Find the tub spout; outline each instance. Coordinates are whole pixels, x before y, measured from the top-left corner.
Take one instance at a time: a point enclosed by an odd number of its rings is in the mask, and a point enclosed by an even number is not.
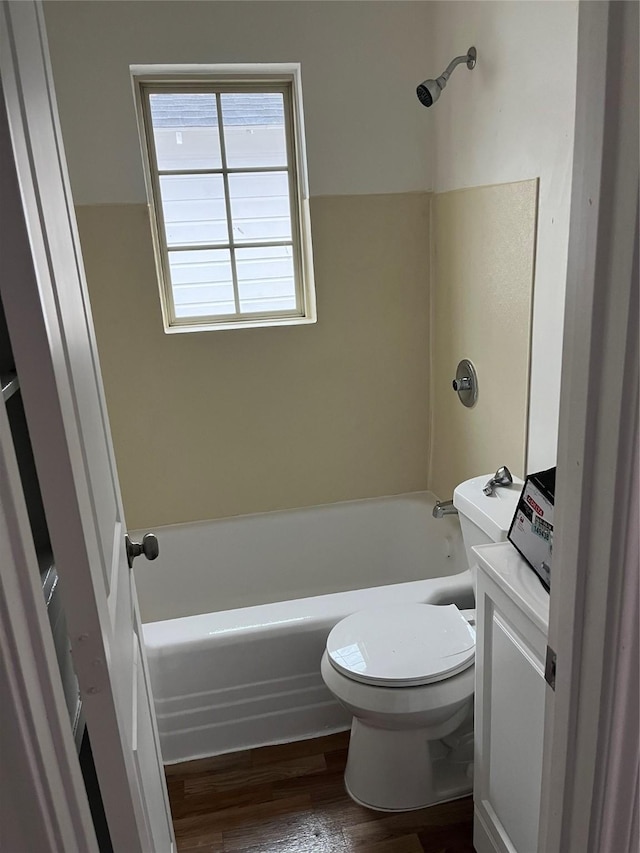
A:
[[[447,501],[437,501],[432,512],[433,517],[438,519],[448,515],[458,514],[458,511],[453,504],[452,500]]]

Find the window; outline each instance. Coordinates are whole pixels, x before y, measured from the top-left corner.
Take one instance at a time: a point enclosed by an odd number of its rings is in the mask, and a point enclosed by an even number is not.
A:
[[[244,66],[232,77],[227,72],[190,76],[185,73],[134,73],[152,219],[164,323],[167,332],[306,323],[315,322],[315,306],[298,66],[279,67],[278,73],[252,73]]]

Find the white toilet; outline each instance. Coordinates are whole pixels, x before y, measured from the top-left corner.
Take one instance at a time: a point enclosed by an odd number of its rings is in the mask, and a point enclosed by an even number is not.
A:
[[[372,809],[403,812],[466,795],[472,788],[474,663],[475,647],[474,611],[460,611],[454,604],[442,605],[410,603],[357,612],[339,622],[330,633],[321,665],[322,677],[329,690],[353,715],[350,745],[345,777],[346,790],[355,801]],[[469,565],[473,569],[472,546],[505,540],[523,483],[517,480],[509,488],[499,488],[489,497],[482,492],[488,475],[463,482],[454,492],[454,505],[458,509]]]

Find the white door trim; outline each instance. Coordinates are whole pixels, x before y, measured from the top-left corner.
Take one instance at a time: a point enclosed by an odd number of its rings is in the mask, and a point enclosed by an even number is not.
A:
[[[8,210],[3,233],[5,265],[11,269],[11,278],[3,272],[0,284],[54,559],[60,580],[60,592],[100,790],[114,850],[161,853],[175,848],[170,812],[140,633],[135,591],[125,552],[123,515],[87,293],[50,68],[42,4],[36,1],[0,3],[0,65],[11,140],[3,202]]]
[[[39,577],[39,572],[6,411],[0,402],[0,690],[1,702],[0,725],[0,847],[4,850],[37,851],[41,853],[97,853],[98,848],[65,701]],[[6,150],[3,143],[1,153],[3,174]],[[2,213],[11,213],[7,206]]]
[[[599,844],[604,774],[598,771],[607,760],[610,706],[617,651],[612,641],[620,616],[624,582],[624,545],[629,524],[632,446],[638,405],[638,347],[637,268],[633,271],[634,241],[637,252],[638,158],[638,7],[636,3],[581,2],[579,16],[576,122],[558,454],[556,537],[554,548],[549,644],[557,653],[556,691],[547,690],[544,764],[539,853],[597,853]]]
[[[598,839],[597,849],[604,851],[637,851],[640,847],[640,582],[640,472],[638,424],[636,422],[634,455],[632,470],[634,479],[630,510],[630,524],[627,534],[625,561],[626,566],[620,616],[611,644],[616,653],[615,664],[609,674],[609,683],[615,685],[607,691],[610,708],[607,713],[608,726],[603,738],[606,748],[599,763],[596,812],[599,816]],[[635,275],[638,276],[638,256],[636,251]]]

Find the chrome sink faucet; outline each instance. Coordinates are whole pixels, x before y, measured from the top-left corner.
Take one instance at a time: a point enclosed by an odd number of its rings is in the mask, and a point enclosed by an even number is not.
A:
[[[506,487],[512,485],[513,481],[512,475],[506,466],[501,466],[496,472],[494,476],[490,478],[483,488],[484,495],[490,496],[494,494],[496,487]]]

